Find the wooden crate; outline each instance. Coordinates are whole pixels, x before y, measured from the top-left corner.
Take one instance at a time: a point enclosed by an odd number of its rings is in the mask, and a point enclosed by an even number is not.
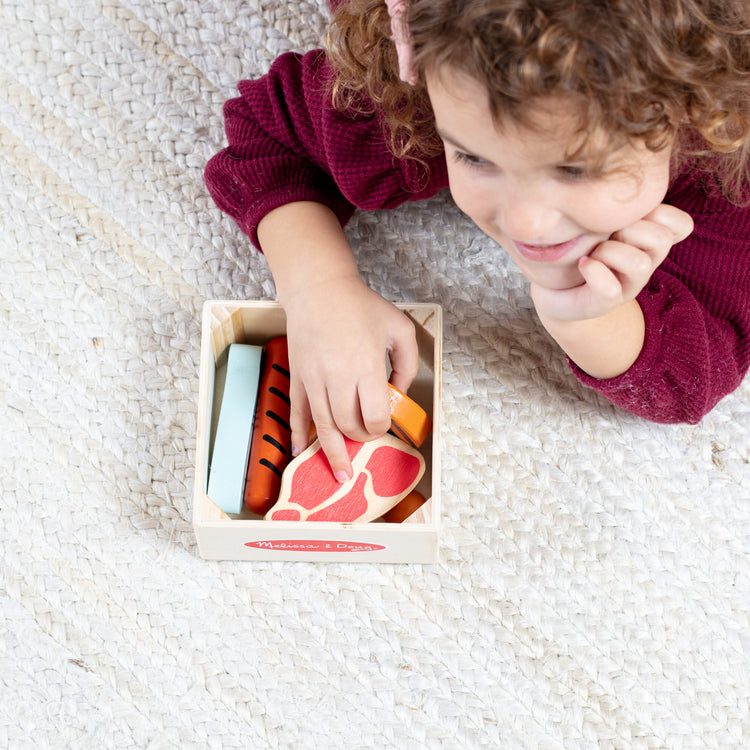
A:
[[[420,370],[408,394],[431,415],[434,429],[421,448],[427,468],[417,488],[428,500],[416,513],[401,524],[380,522],[352,523],[267,521],[245,510],[238,516],[228,516],[206,494],[210,451],[215,431],[228,346],[233,343],[263,344],[271,338],[286,333],[284,309],[276,302],[210,300],[205,303],[203,313],[193,523],[201,556],[206,559],[247,560],[282,560],[429,563],[437,560],[440,520],[440,448],[439,441],[442,325],[442,311],[438,305],[414,303],[397,305],[415,322],[420,352]]]

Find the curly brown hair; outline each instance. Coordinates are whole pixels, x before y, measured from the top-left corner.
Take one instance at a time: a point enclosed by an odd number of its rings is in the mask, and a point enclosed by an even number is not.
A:
[[[490,110],[497,123],[506,118],[530,125],[535,103],[554,95],[572,99],[579,116],[576,144],[570,147],[600,165],[606,155],[587,152],[586,134],[596,130],[610,134],[610,148],[637,138],[655,151],[673,143],[677,158],[698,154],[729,198],[738,202],[750,183],[750,3],[746,0],[445,0],[411,0],[408,21],[413,38],[418,82],[414,87],[399,80],[396,52],[390,37],[390,22],[384,0],[346,0],[335,10],[328,36],[328,51],[337,74],[333,95],[337,108],[359,111],[376,106],[381,109],[395,155],[422,160],[441,151],[425,86],[425,73],[446,66],[478,80],[487,88]]]

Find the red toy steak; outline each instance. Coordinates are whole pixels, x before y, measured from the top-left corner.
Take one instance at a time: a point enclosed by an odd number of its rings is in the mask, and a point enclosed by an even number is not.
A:
[[[367,522],[380,517],[402,499],[417,485],[425,470],[425,462],[420,453],[396,437],[386,434],[379,439],[363,443],[344,439],[353,469],[352,479],[340,484],[333,476],[318,439],[287,466],[282,477],[279,499],[266,515],[266,520],[298,521]]]

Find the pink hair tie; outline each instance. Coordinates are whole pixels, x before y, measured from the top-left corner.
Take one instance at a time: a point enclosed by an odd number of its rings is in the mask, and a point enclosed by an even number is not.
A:
[[[408,0],[385,0],[390,17],[391,33],[396,49],[399,65],[399,76],[401,80],[412,85],[417,83],[418,78],[413,66],[413,42],[406,18],[408,7]]]

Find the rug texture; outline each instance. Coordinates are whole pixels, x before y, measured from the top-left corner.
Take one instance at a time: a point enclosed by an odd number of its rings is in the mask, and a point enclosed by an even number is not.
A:
[[[235,226],[215,208],[202,183],[203,165],[225,143],[221,109],[241,78],[261,75],[280,52],[320,47],[329,17],[323,0],[0,0],[0,395],[2,400],[0,449],[0,747],[13,749],[430,748],[750,748],[750,381],[696,426],[658,426],[619,411],[579,384],[535,317],[525,281],[497,246],[482,236],[445,195],[395,211],[356,215],[347,230],[367,283],[392,300],[439,302],[444,308],[441,548],[436,565],[206,562],[198,554],[191,519],[196,433],[201,306],[206,299],[274,299],[274,286],[266,265]]]

